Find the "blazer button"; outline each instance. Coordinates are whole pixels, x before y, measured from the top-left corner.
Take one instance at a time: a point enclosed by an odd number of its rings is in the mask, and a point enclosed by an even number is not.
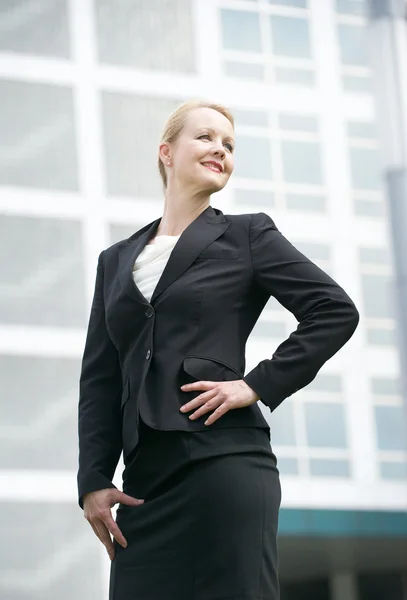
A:
[[[154,312],[153,308],[151,307],[147,307],[145,311],[145,315],[149,318],[153,316]]]
[[[148,349],[146,356],[147,361],[149,359],[151,355],[151,351],[149,350]]]

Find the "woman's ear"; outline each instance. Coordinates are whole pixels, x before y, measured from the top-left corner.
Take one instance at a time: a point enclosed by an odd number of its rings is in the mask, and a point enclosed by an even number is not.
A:
[[[172,161],[171,160],[171,150],[169,144],[166,142],[162,142],[159,147],[159,155],[165,167],[166,166],[171,166]]]

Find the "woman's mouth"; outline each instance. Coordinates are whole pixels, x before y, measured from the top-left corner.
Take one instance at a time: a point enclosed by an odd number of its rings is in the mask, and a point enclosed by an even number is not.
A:
[[[201,163],[202,165],[211,170],[215,172],[220,173],[222,172],[222,170],[219,165],[212,163],[204,162],[206,163]]]

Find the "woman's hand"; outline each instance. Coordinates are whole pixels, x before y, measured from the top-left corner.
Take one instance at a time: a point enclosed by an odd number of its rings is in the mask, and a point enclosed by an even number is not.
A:
[[[137,499],[122,492],[113,487],[86,493],[83,500],[84,515],[90,524],[95,534],[105,546],[110,559],[113,560],[115,555],[111,534],[123,548],[127,548],[127,542],[113,518],[110,510],[116,503],[120,503],[131,506],[138,506],[144,502],[144,500]]]
[[[242,380],[234,380],[232,381],[213,382],[211,381],[199,381],[181,386],[181,391],[187,391],[206,390],[201,394],[180,408],[180,412],[186,412],[199,408],[188,418],[194,420],[214,409],[214,411],[204,423],[206,425],[210,425],[230,410],[245,407],[255,403],[260,397]]]

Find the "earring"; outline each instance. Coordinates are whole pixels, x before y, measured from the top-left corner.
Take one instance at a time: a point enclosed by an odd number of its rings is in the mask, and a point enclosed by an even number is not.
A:
[[[169,166],[171,166],[171,163],[169,162],[166,164]]]

